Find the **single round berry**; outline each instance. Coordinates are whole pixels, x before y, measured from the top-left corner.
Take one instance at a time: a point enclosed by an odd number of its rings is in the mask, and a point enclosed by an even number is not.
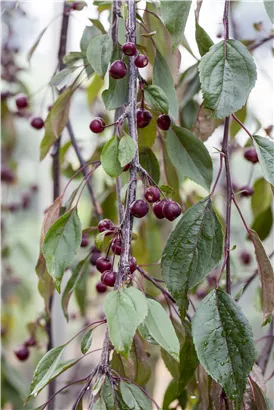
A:
[[[3,182],[10,183],[14,181],[15,177],[12,171],[9,169],[5,167],[2,167],[1,170],[1,181]]]
[[[140,128],[144,128],[149,125],[150,121],[151,121],[152,117],[151,113],[147,110],[138,109],[136,113],[137,127]]]
[[[258,162],[259,161],[257,153],[255,149],[256,148],[250,147],[252,148],[248,148],[244,153],[244,158],[250,162],[254,163],[254,164]]]
[[[157,187],[151,186],[147,188],[145,193],[144,196],[146,200],[150,203],[152,203],[156,202],[160,200],[160,191]]]
[[[123,169],[123,173],[124,172],[128,171],[131,165],[131,163],[127,164]]]
[[[30,188],[33,193],[34,193],[38,192],[39,188],[39,186],[35,184],[33,184]]]
[[[96,289],[98,293],[105,293],[107,290],[107,286],[102,283],[103,282],[98,282],[96,285]]]
[[[136,271],[137,266],[137,262],[135,258],[134,257],[130,257],[129,263],[130,267],[130,272],[133,273],[134,273],[135,269]]]
[[[32,118],[30,123],[32,127],[38,130],[42,129],[44,126],[44,120],[40,117],[34,117]]]
[[[87,234],[83,234],[82,237],[81,244],[80,246],[84,248],[88,246],[89,244],[89,238]]]
[[[145,216],[148,212],[149,211],[149,207],[147,203],[143,200],[137,200],[133,202],[130,207],[130,212],[133,216],[137,218],[141,218]]]
[[[172,221],[176,219],[181,213],[181,207],[177,202],[169,200],[167,200],[163,207],[163,213],[164,217],[170,221]]]
[[[24,342],[24,345],[27,347],[32,347],[36,346],[37,343],[35,338],[31,336]]]
[[[251,260],[251,254],[248,252],[244,250],[240,253],[240,258],[243,264],[248,265],[250,264]]]
[[[29,208],[31,198],[28,194],[24,194],[26,195],[23,195],[22,200],[22,208],[25,209]]]
[[[85,6],[86,5],[85,2],[79,1],[81,2],[76,2],[72,3],[71,8],[73,10],[77,11],[81,11]]]
[[[27,346],[23,345],[19,346],[18,346],[14,351],[15,354],[18,359],[18,360],[23,361],[27,360],[27,359],[29,356],[29,350]]]
[[[112,242],[111,248],[114,254],[119,255],[121,254],[122,244],[121,239],[117,238],[115,238]]]
[[[100,221],[98,225],[98,228],[99,232],[109,231],[113,231],[115,230],[115,226],[112,221],[108,219],[103,219],[105,220]],[[111,235],[111,232],[110,232],[106,234],[106,236]]]
[[[122,51],[125,55],[130,56],[134,56],[136,54],[137,48],[136,50],[136,46],[135,44],[131,42],[129,42],[125,43],[122,47]]]
[[[99,272],[102,273],[111,269],[112,265],[111,261],[107,258],[101,257],[97,259],[96,263],[96,267]]]
[[[4,91],[6,92],[1,92],[1,101],[4,101],[10,96],[10,92],[8,91]]]
[[[115,60],[111,65],[109,71],[110,76],[114,79],[121,79],[125,77],[127,73],[127,65],[121,60]]]
[[[163,207],[167,201],[167,200],[164,199],[157,202],[153,203],[152,209],[155,216],[159,219],[164,219],[163,211]]]
[[[171,124],[171,117],[170,119],[169,115],[163,114],[157,118],[157,124],[160,129],[166,131],[170,128]]]
[[[103,119],[99,117],[98,117],[91,121],[91,122],[89,126],[90,130],[95,133],[101,133],[104,129],[105,127],[105,123]]]
[[[27,107],[28,107],[28,98],[27,96],[23,94],[19,94],[16,98],[16,105],[18,109],[23,109]]]
[[[101,253],[97,248],[93,246],[91,250],[90,263],[94,266],[96,265],[96,261],[100,258],[101,254]]]
[[[101,282],[105,285],[111,287],[113,287],[115,283],[116,279],[116,272],[112,271],[113,270],[108,270],[103,273],[101,277]]]
[[[143,68],[147,66],[148,65],[148,61],[149,61],[147,56],[140,54],[135,58],[135,63],[136,67],[141,68]]]
[[[196,293],[196,295],[198,299],[203,299],[206,295],[207,297],[207,292],[204,290],[197,290]]]
[[[242,191],[241,194],[242,197],[248,197],[252,196],[254,192],[252,188],[250,186],[246,185],[246,186],[241,187],[240,186],[239,191]]]

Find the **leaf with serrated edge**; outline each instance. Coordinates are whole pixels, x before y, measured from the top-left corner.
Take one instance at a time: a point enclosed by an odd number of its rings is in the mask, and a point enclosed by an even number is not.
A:
[[[198,46],[199,52],[202,57],[204,55],[208,52],[212,45],[214,45],[213,41],[203,28],[199,25],[198,21],[196,19],[196,25],[195,34],[196,42]]]
[[[127,357],[131,349],[133,338],[137,328],[144,320],[148,312],[148,307],[147,300],[143,294],[136,288],[131,287],[129,288],[123,288],[119,290],[113,291],[106,297],[104,305],[104,310],[106,314],[109,329],[110,339],[114,346],[116,351]]]
[[[212,291],[200,304],[194,315],[192,323],[192,328],[193,338],[196,350],[200,363],[211,377],[219,383],[224,389],[226,394],[235,404],[235,410],[240,410],[242,407],[242,402],[248,376],[255,361],[255,351],[251,326],[238,305],[231,296],[219,289]]]
[[[224,40],[211,47],[209,52],[202,57],[199,67],[201,84],[204,100],[204,106],[213,111],[215,117],[222,119],[232,114],[240,109],[245,104],[250,92],[254,86],[257,77],[255,64],[251,55],[247,49],[240,41],[234,40],[227,40],[226,45],[226,58],[224,54]]]
[[[120,389],[122,397],[126,405],[127,405],[129,409],[140,410],[148,410],[152,409],[152,404],[150,399],[144,394],[140,388],[132,384],[122,381],[120,383]]]
[[[207,197],[188,209],[182,217],[168,239],[162,257],[162,273],[167,287],[176,300],[182,312],[187,308],[188,304],[186,296],[188,290],[198,284],[218,263],[221,259],[223,250],[223,235],[221,225],[213,209],[211,199]]]
[[[93,70],[97,73],[99,77],[103,78],[107,70],[108,65],[111,59],[113,48],[113,42],[111,38],[106,34],[94,37],[89,43],[87,50],[87,59]]]
[[[191,5],[191,1],[185,1],[181,2],[175,1],[161,1],[160,3],[161,9],[162,19],[165,25],[170,33],[172,37],[172,45],[174,50],[180,43],[184,37],[184,32],[189,13]]]
[[[120,139],[118,151],[118,155],[119,161],[122,167],[124,167],[131,162],[135,155],[136,151],[136,147],[135,143],[132,138],[128,135],[125,135]]]
[[[168,99],[166,95],[161,88],[155,85],[152,85],[145,87],[144,91],[145,99],[146,103],[152,107],[152,109],[153,109],[162,113],[168,114],[168,108],[169,104]]]
[[[93,335],[93,329],[89,329],[84,335],[81,341],[81,352],[84,354],[86,354],[90,348],[92,343]]]
[[[265,137],[261,137],[257,135],[254,135],[253,137],[256,150],[262,170],[264,178],[271,184],[274,185],[274,141],[270,139]]]
[[[101,162],[104,169],[106,173],[112,177],[117,177],[123,172],[123,168],[120,163],[119,160],[119,140],[117,136],[113,136],[105,145],[102,152],[101,157]]]

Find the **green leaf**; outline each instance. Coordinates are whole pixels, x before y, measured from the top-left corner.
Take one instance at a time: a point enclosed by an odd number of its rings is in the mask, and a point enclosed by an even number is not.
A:
[[[167,241],[162,257],[162,273],[168,289],[176,300],[178,305],[183,312],[187,309],[188,304],[187,297],[187,292],[201,281],[218,263],[221,260],[223,248],[223,235],[221,225],[213,209],[211,198],[207,197],[188,209],[177,224]]]
[[[35,42],[29,51],[27,55],[27,60],[29,63],[31,59],[33,54],[34,53],[42,38],[44,34],[49,26],[48,24],[41,32],[38,36]]]
[[[65,270],[73,260],[80,246],[82,235],[80,220],[76,208],[73,209],[67,212],[63,215],[51,226],[46,235],[42,249],[43,254],[45,258],[48,271],[53,278],[56,289],[60,294],[60,287],[63,275]]]
[[[159,303],[152,299],[147,299],[148,307],[148,314],[144,322],[150,334],[162,348],[166,350],[175,360],[179,361],[179,353],[180,347],[178,339],[171,321],[168,315],[164,309]]]
[[[170,69],[164,57],[157,51],[153,67],[153,77],[152,81],[153,85],[159,86],[167,96],[169,103],[169,114],[176,120],[178,116],[178,102],[176,92],[174,86],[173,79],[171,74]],[[179,2],[181,3],[176,2],[183,8],[182,4],[187,2]],[[171,2],[166,2],[169,3]]]
[[[68,52],[63,58],[63,63],[68,66],[71,66],[78,61],[85,58],[85,54],[81,52]]]
[[[153,109],[161,113],[169,114],[168,113],[169,102],[166,95],[161,88],[155,85],[151,85],[146,87],[145,86],[144,93],[146,103],[150,105]]]
[[[94,410],[107,410],[107,408],[103,398],[99,396],[95,403],[94,404],[92,408]]]
[[[160,169],[158,161],[154,153],[153,152],[150,148],[141,148],[139,152],[139,160],[141,165],[149,174],[155,182],[156,183],[158,183],[160,179]]]
[[[124,135],[120,140],[118,150],[118,157],[121,167],[125,168],[124,167],[131,162],[135,155],[136,151],[136,147],[135,143],[132,138],[128,135]]]
[[[261,240],[265,240],[269,235],[271,233],[273,221],[272,207],[270,206],[266,209],[256,216],[252,223],[251,228],[253,230],[257,233]],[[249,235],[248,238],[249,240]]]
[[[253,188],[254,192],[251,198],[251,205],[253,216],[255,217],[257,216],[270,207],[272,203],[272,196],[273,196],[272,192],[271,187],[267,181],[266,182],[264,178],[260,178],[255,181]],[[262,202],[262,198],[264,199]]]
[[[250,92],[254,86],[257,77],[255,64],[251,55],[247,49],[240,41],[234,40],[228,40],[226,43],[226,58],[224,54],[224,41],[222,41],[212,47],[209,52],[202,57],[199,68],[201,84],[204,100],[204,107],[212,110],[216,118],[224,118],[239,110],[245,104]]]
[[[105,381],[102,387],[100,392],[101,396],[105,403],[106,407],[107,410],[114,410],[115,408],[114,394],[115,394],[111,384],[108,377],[106,377]]]
[[[184,323],[185,333],[185,337],[184,342],[180,350],[180,367],[179,365],[180,375],[179,382],[180,390],[184,388],[187,384],[193,375],[199,363],[195,349],[191,332],[191,326],[186,322]]]
[[[144,320],[148,312],[147,300],[143,294],[136,288],[131,287],[129,288],[123,288],[119,290],[113,291],[106,297],[104,305],[104,310],[106,314],[110,337],[116,351],[127,357],[131,349],[133,338],[137,328]]]
[[[161,184],[160,189],[168,198],[172,198],[175,193],[175,190],[171,187],[167,185],[162,185]]]
[[[189,130],[175,126],[173,126],[173,129],[168,131],[167,140],[167,149],[170,160],[176,168],[179,176],[182,181],[186,176],[209,191],[212,180],[212,161],[207,149],[202,142],[195,137]]]
[[[144,394],[140,388],[132,384],[122,381],[120,383],[120,389],[123,400],[128,407],[129,409],[140,410],[148,410],[152,409],[152,404],[149,398]]]
[[[88,298],[88,292],[87,283],[89,275],[89,264],[85,264],[83,274],[79,277],[79,281],[77,281],[75,289],[75,295],[76,301],[79,307],[80,313],[83,319],[84,317],[85,319],[88,305],[87,296]]]
[[[199,69],[198,71],[199,64],[197,63],[185,70],[180,77],[179,82],[179,91],[183,98],[182,99],[181,103],[182,107],[185,107],[193,98],[200,90],[200,86]]]
[[[85,54],[86,54],[88,46],[90,42],[95,36],[99,36],[101,33],[101,32],[97,27],[93,26],[86,26],[83,32],[82,37],[80,43],[80,48],[84,55]]]
[[[101,32],[102,34],[106,34],[106,32],[103,25],[99,19],[93,19],[89,18],[89,19],[93,25],[97,27]]]
[[[257,135],[254,135],[253,137],[256,150],[262,170],[264,178],[271,184],[274,185],[274,165],[273,167],[274,159],[274,141],[270,139],[265,137],[261,137]]]
[[[268,0],[264,1],[264,3],[265,9],[273,25],[274,23],[274,1],[269,1]]]
[[[119,140],[117,136],[113,136],[105,145],[102,151],[101,156],[101,163],[106,173],[112,177],[117,177],[123,172],[123,168],[120,163],[119,160]]]
[[[90,106],[99,94],[104,85],[104,80],[102,80],[95,72],[88,87],[87,88],[87,93],[88,103]]]
[[[77,286],[83,275],[86,269],[89,265],[89,259],[88,257],[78,263],[73,272],[66,286],[62,295],[62,308],[67,321],[69,320],[68,309],[68,305],[73,292]]]
[[[84,354],[86,354],[90,348],[92,343],[93,337],[93,329],[89,329],[84,335],[81,341],[81,352]]]
[[[231,121],[230,124],[230,134],[231,138],[235,138],[235,137],[240,130],[242,130],[242,128],[240,124],[236,121]],[[235,116],[244,124],[246,118],[247,112],[247,108],[245,104],[242,108],[235,113]]]
[[[184,32],[189,13],[191,5],[191,1],[161,1],[160,3],[161,9],[162,19],[166,27],[170,33],[172,37],[172,45],[174,50],[180,43],[184,37]]]
[[[138,146],[141,148],[147,147],[150,148],[152,147],[155,141],[157,133],[156,121],[157,119],[156,115],[152,112],[151,111],[152,117],[152,118],[149,124],[149,125],[144,128],[139,128],[138,131]]]
[[[187,397],[186,390],[180,390],[179,386],[178,381],[177,381],[173,379],[168,386],[165,393],[162,406],[163,410],[170,410],[171,408],[170,406],[176,399],[180,405],[182,409],[186,408],[187,401]]]
[[[262,287],[262,302],[264,317],[264,324],[266,324],[271,317],[274,310],[274,300],[273,296],[274,292],[274,273],[273,268],[259,237],[256,232],[252,231],[253,239],[255,243],[255,253],[257,261]]]
[[[212,40],[208,34],[206,32],[199,24],[197,20],[196,21],[196,25],[195,36],[199,51],[199,52],[201,56],[205,55],[214,44]]]
[[[69,67],[62,70],[53,76],[51,80],[50,79],[50,84],[53,85],[59,90],[68,85],[69,82],[71,78],[71,74],[79,67]]]
[[[109,63],[111,59],[113,48],[113,42],[111,38],[110,38],[108,34],[104,34],[99,36],[94,37],[89,43],[87,50],[87,59],[89,63],[97,75],[102,78],[105,76]]]
[[[95,246],[98,250],[103,251],[108,245],[109,247],[109,242],[113,239],[113,231],[111,231],[107,230],[107,231],[100,232],[100,233],[96,235],[95,240]],[[110,235],[111,233],[112,235]]]
[[[247,378],[251,370],[255,360],[255,350],[252,338],[252,331],[251,326],[238,305],[231,296],[219,289],[210,292],[208,296],[202,300],[195,313],[192,323],[192,329],[194,342],[199,361],[209,375],[223,387],[227,396],[235,403],[235,410],[240,410],[242,407],[242,401],[246,386]]]
[[[148,343],[156,345],[159,345],[159,343],[153,338],[149,332],[149,331],[145,323],[141,323],[138,328],[138,330],[143,339],[147,341]]]

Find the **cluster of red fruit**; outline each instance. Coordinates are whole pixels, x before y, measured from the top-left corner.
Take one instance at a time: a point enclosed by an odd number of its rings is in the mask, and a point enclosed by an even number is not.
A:
[[[17,347],[14,351],[14,353],[18,359],[18,360],[23,361],[27,360],[29,356],[29,347],[35,347],[37,343],[35,339],[31,336],[21,345]]]
[[[27,96],[23,94],[19,94],[16,98],[15,102],[17,107],[19,111],[22,110],[26,109],[29,105],[28,97]],[[40,117],[35,117],[37,116],[33,117],[32,117],[30,121],[30,125],[34,128],[38,130],[42,129],[44,126],[44,120]]]

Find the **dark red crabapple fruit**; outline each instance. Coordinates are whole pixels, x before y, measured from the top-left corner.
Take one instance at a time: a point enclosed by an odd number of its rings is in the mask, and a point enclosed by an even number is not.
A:
[[[133,216],[137,218],[141,218],[145,216],[148,212],[149,211],[149,207],[147,203],[143,200],[137,200],[133,202],[130,207],[130,212]]]
[[[107,219],[103,219],[103,220],[99,222],[98,227],[99,232],[110,231],[108,230],[113,231],[115,228],[115,226],[111,220]],[[110,232],[107,234],[105,235],[109,235],[112,233]]]
[[[89,126],[90,130],[95,133],[101,133],[103,131],[105,127],[105,123],[103,119],[99,117],[97,117],[93,120],[92,120]]]
[[[1,170],[1,181],[3,182],[10,183],[14,181],[15,177],[13,172],[9,169],[5,167],[2,167]]]
[[[243,264],[248,265],[250,264],[251,260],[251,254],[248,252],[244,250],[240,253],[240,258]]]
[[[72,10],[77,11],[81,11],[85,6],[85,2],[79,1],[81,2],[76,2],[72,3],[71,8]]]
[[[89,238],[87,234],[83,234],[82,237],[81,244],[80,246],[84,248],[88,246],[89,244]]]
[[[147,110],[138,109],[136,113],[137,127],[140,128],[144,128],[149,125],[150,121],[151,121],[152,117],[151,113]]]
[[[102,273],[111,269],[112,265],[111,261],[107,258],[101,257],[97,259],[96,263],[96,267],[99,272]]]
[[[23,94],[18,94],[20,95],[17,95],[15,102],[18,109],[23,109],[27,107],[28,107],[28,98],[27,96]]]
[[[133,273],[135,272],[133,271],[135,271],[137,267],[137,263],[136,258],[132,257],[131,256],[129,262],[130,268],[130,272]]]
[[[147,188],[144,195],[145,199],[150,203],[152,203],[156,202],[160,200],[160,191],[157,187],[153,186],[151,186]]]
[[[34,128],[38,130],[42,129],[44,126],[44,120],[40,117],[33,117],[31,120],[30,125]]]
[[[115,238],[112,242],[111,248],[114,254],[119,255],[121,254],[122,244],[121,239],[117,238]]]
[[[171,117],[170,119],[169,115],[163,114],[157,118],[157,124],[160,129],[166,131],[170,128],[171,124]]]
[[[14,353],[18,359],[18,360],[23,361],[27,360],[27,359],[29,356],[29,351],[28,347],[24,345],[19,345],[14,351]]]
[[[98,293],[105,293],[107,290],[107,286],[102,283],[103,282],[98,282],[96,285],[96,289]]]
[[[90,261],[91,265],[95,266],[96,265],[96,261],[98,260],[101,255],[101,253],[97,248],[93,246],[91,250],[91,252]]]
[[[135,63],[136,67],[141,68],[143,68],[147,66],[148,65],[148,61],[149,61],[147,56],[140,54],[135,58]]]
[[[125,55],[130,56],[134,56],[136,54],[137,48],[136,50],[136,46],[135,44],[131,42],[129,42],[125,43],[122,47],[122,51]]]
[[[101,282],[105,285],[111,287],[113,287],[115,283],[116,279],[116,272],[112,271],[113,270],[108,270],[103,273],[101,277]]]
[[[123,168],[123,172],[124,172],[128,171],[131,165],[130,163],[128,164]]]
[[[127,65],[121,60],[115,60],[111,65],[109,71],[110,76],[114,79],[121,79],[125,77],[127,73]]]
[[[159,219],[164,219],[163,211],[163,207],[167,201],[167,200],[164,199],[157,202],[153,203],[152,209],[155,216]]]
[[[258,156],[256,151],[255,148],[251,147],[252,148],[248,148],[244,153],[244,158],[250,162],[252,162],[254,164],[258,162],[259,160],[258,161]]]
[[[169,200],[168,200],[164,203],[162,214],[163,212],[164,217],[170,221],[172,221],[176,219],[181,213],[181,207],[177,202]]]
[[[21,204],[23,209],[27,209],[28,208],[30,204],[31,198],[28,194],[24,194],[22,198],[22,202]]]
[[[246,186],[241,187],[240,186],[239,191],[242,191],[240,195],[243,197],[248,197],[252,196],[254,192],[252,188],[250,186],[246,185]]]
[[[37,343],[34,337],[30,336],[29,338],[25,340],[24,345],[27,347],[32,347],[36,346]]]

